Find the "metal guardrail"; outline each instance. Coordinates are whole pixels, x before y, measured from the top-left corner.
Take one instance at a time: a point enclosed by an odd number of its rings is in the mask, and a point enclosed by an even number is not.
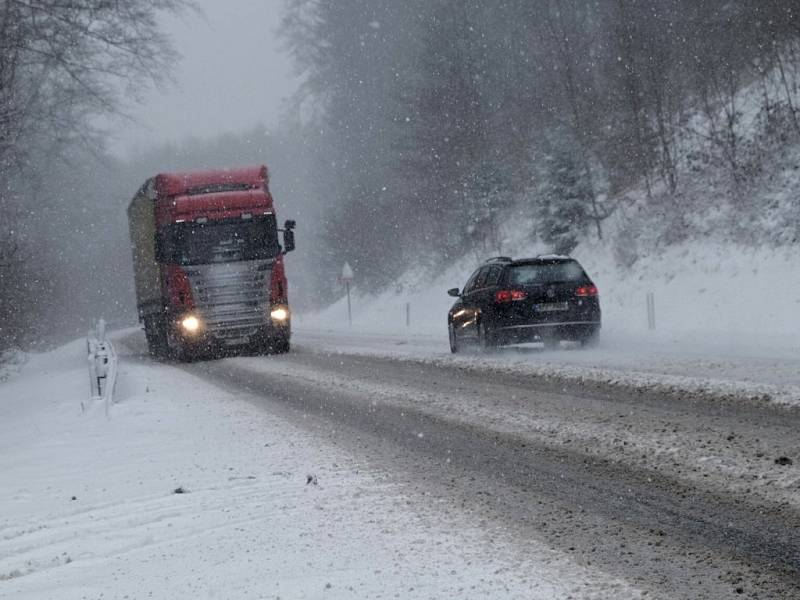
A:
[[[106,339],[106,322],[101,318],[94,329],[89,331],[87,338],[87,345],[90,386],[90,400],[103,400],[105,405],[105,412],[108,416],[110,405],[113,401],[113,396],[116,382],[118,361],[116,351],[112,343]]]

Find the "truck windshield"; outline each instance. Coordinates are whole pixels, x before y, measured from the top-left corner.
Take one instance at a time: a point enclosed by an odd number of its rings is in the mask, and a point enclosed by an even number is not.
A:
[[[161,229],[158,238],[159,261],[173,264],[188,265],[231,262],[265,259],[277,256],[280,251],[278,240],[276,219],[274,215],[266,215],[248,220],[238,219],[200,223],[192,222],[172,224]]]

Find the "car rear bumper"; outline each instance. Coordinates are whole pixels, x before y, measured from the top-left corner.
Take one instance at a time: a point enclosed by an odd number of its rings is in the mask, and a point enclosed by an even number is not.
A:
[[[534,342],[551,339],[578,341],[590,338],[601,329],[601,320],[596,320],[584,321],[565,321],[515,325],[496,328],[491,331],[496,344],[508,344]]]

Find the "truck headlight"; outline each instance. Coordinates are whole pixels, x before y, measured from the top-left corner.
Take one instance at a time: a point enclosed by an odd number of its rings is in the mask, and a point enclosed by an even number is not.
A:
[[[270,315],[273,320],[278,321],[284,321],[288,319],[289,313],[287,309],[280,307],[281,308],[276,308],[271,311]]]
[[[198,319],[194,316],[188,316],[181,321],[181,325],[184,330],[188,333],[194,334],[198,331],[200,327],[200,323]]]

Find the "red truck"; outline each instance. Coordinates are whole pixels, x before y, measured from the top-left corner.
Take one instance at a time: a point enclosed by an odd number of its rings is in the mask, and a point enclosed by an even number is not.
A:
[[[269,185],[267,167],[160,174],[146,181],[129,204],[128,212],[139,320],[143,323],[149,351],[154,356],[184,358],[213,355],[232,347],[248,347],[271,352],[287,352],[290,346],[291,318],[283,255],[294,249],[294,221],[286,221],[283,229],[279,230]],[[278,232],[283,232],[283,246],[279,244]]]

